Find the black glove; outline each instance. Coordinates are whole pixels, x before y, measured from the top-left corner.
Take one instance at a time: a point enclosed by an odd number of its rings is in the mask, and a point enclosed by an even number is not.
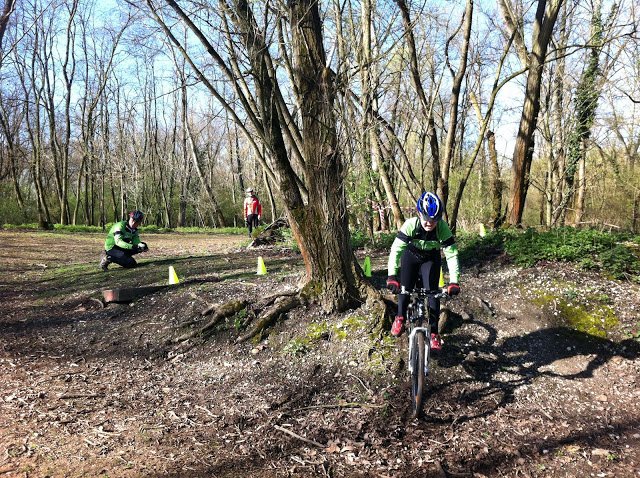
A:
[[[148,251],[148,247],[146,243],[142,242],[138,244],[138,252],[144,252]]]
[[[450,283],[447,287],[447,294],[451,296],[454,296],[459,294],[460,292],[460,286],[456,283]]]
[[[387,278],[386,284],[388,289],[394,294],[398,294],[400,291],[400,284],[397,277],[398,276],[392,275]]]

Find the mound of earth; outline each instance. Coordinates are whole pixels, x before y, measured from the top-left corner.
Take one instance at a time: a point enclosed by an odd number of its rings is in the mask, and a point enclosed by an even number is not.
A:
[[[579,271],[566,264],[546,263],[522,271],[506,259],[475,263],[463,271],[463,295],[446,304],[445,345],[429,378],[423,418],[411,419],[405,358],[406,340],[388,335],[389,318],[374,316],[366,307],[328,316],[312,305],[285,313],[260,341],[235,343],[252,317],[240,313],[221,321],[210,336],[176,340],[210,320],[209,312],[233,299],[254,303],[267,296],[295,290],[303,269],[299,255],[276,247],[248,248],[237,236],[145,235],[151,251],[142,257],[139,269],[99,271],[97,264],[102,236],[4,232],[0,232],[7,252],[0,289],[2,312],[0,324],[0,477],[237,477],[326,476],[527,477],[640,477],[638,398],[640,295],[638,286]],[[129,303],[103,305],[100,299],[103,288],[165,285],[170,264],[176,270],[181,282]],[[373,272],[372,282],[382,289],[385,278],[386,253],[369,251]],[[263,257],[269,274],[256,276],[257,256]]]

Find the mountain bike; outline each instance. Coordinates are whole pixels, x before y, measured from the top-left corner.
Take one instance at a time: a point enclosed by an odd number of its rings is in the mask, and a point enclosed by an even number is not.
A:
[[[421,413],[424,397],[424,385],[429,372],[429,361],[431,354],[431,328],[428,317],[428,299],[433,298],[438,300],[450,297],[445,290],[429,290],[421,288],[416,288],[409,293],[403,287],[401,293],[410,295],[407,311],[407,330],[409,338],[409,356],[408,365],[411,381],[411,392],[413,416],[418,417]]]

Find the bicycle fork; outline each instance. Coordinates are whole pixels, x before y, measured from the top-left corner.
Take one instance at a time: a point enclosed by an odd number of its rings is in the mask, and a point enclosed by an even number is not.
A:
[[[413,366],[413,354],[420,352],[416,349],[418,348],[417,339],[417,332],[421,332],[424,333],[424,346],[425,350],[424,357],[424,375],[427,376],[429,372],[429,366],[430,344],[428,341],[430,341],[430,327],[414,327],[411,331],[409,338],[409,369],[410,373],[414,373]]]

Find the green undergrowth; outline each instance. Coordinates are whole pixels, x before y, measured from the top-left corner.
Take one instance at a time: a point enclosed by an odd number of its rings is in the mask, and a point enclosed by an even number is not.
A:
[[[228,234],[243,235],[247,233],[247,229],[243,227],[235,227],[213,228],[180,227],[169,230],[173,232],[188,234]]]
[[[388,250],[396,236],[396,232],[383,233],[377,234],[372,238],[371,238],[364,232],[357,230],[350,231],[351,245],[354,250],[366,248],[369,249]],[[292,234],[291,229],[287,228],[278,229],[279,239],[279,243],[294,250],[294,251],[299,252],[299,248]]]
[[[598,271],[614,279],[640,282],[640,237],[625,233],[604,232],[592,229],[577,229],[566,227],[541,232],[530,228],[524,232],[513,229],[494,231],[483,237],[473,234],[459,234],[458,240],[462,265],[491,259],[501,253],[506,253],[513,262],[522,267],[530,267],[542,260],[570,262],[583,269]]]
[[[562,227],[544,231],[531,228],[524,231],[513,228],[501,229],[489,232],[483,238],[475,233],[459,231],[455,234],[462,266],[467,266],[490,261],[504,253],[512,261],[521,267],[530,267],[543,260],[572,262],[582,269],[598,271],[616,279],[640,282],[640,236],[622,232],[608,232],[595,229],[578,229],[570,227]],[[388,250],[396,236],[396,232],[376,234],[373,239],[360,231],[351,231],[353,248],[370,248]]]
[[[514,234],[509,231],[500,231],[491,232],[482,237],[478,234],[464,233],[456,234],[456,241],[458,245],[460,261],[464,264],[471,264],[488,260],[497,255],[504,253],[505,249],[505,244]]]
[[[534,290],[528,292],[533,295],[531,302],[550,311],[561,321],[577,330],[593,336],[603,338],[607,337],[620,322],[610,304],[611,300],[606,294],[588,294],[580,293],[570,288],[565,288],[563,295],[557,295],[548,291]],[[581,301],[579,297],[586,297]]]
[[[335,324],[330,324],[326,321],[311,323],[302,335],[294,338],[287,343],[283,349],[284,354],[297,356],[302,355],[308,352],[318,343],[322,340],[330,340],[334,339],[341,340],[345,340],[351,335],[355,333],[359,333],[360,329],[364,329],[366,325],[366,319],[359,316],[350,316]]]
[[[395,231],[391,232],[376,233],[372,239],[367,233],[359,230],[350,230],[351,247],[355,250],[365,248],[369,249],[380,250],[388,250],[390,247],[397,234]],[[292,234],[291,229],[287,228],[278,229],[279,238],[279,242],[283,245],[299,252],[299,248]]]
[[[366,233],[358,230],[353,230],[351,233],[351,244],[354,249],[368,248],[375,249],[389,249],[397,234],[396,232],[383,232],[374,234],[373,238],[369,237]]]

